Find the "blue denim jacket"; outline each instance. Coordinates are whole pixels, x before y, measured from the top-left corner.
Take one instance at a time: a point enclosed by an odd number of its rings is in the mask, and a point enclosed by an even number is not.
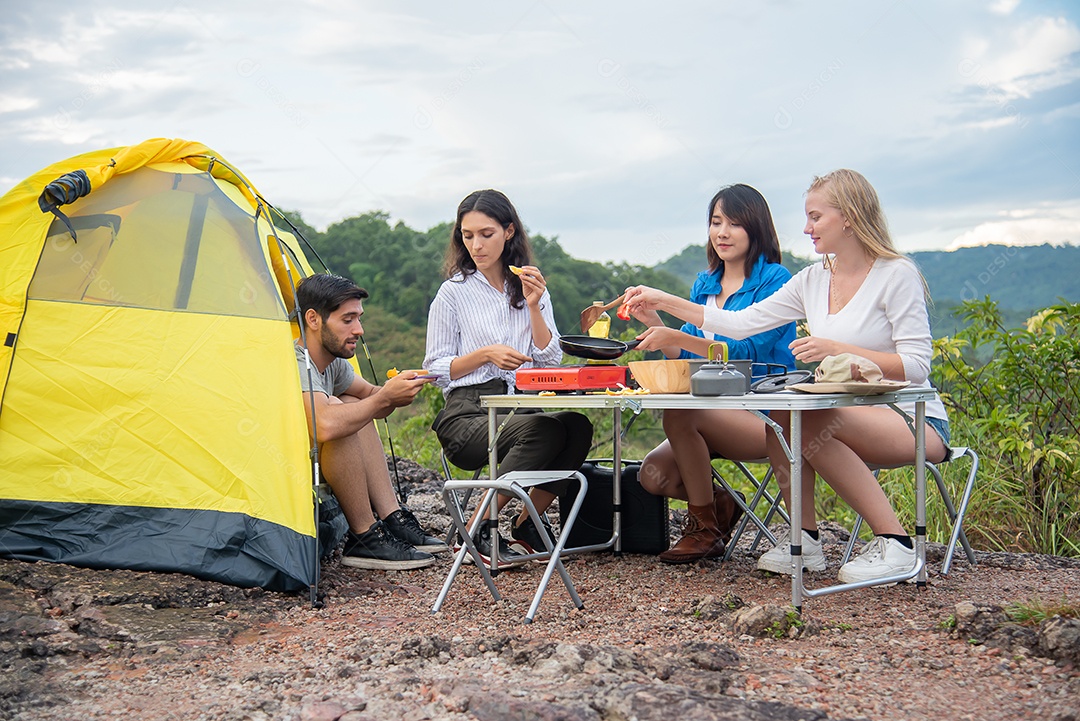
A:
[[[733,359],[749,359],[755,362],[780,364],[790,370],[795,370],[795,360],[788,346],[796,337],[795,323],[788,324],[738,341],[720,335],[719,340],[726,342],[729,348],[729,357]],[[744,282],[741,288],[726,299],[724,310],[741,310],[773,294],[792,277],[790,272],[780,264],[767,263],[764,256],[759,256],[750,275]],[[722,267],[715,272],[703,271],[699,273],[691,290],[690,301],[704,305],[710,295],[718,295],[721,291]],[[687,322],[680,328],[683,332],[702,338],[707,337],[700,329]],[[678,358],[696,358],[701,357],[683,350]]]

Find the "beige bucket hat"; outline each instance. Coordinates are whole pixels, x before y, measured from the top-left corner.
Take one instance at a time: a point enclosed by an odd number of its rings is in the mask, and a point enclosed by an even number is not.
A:
[[[910,381],[896,381],[884,379],[880,367],[872,361],[864,357],[849,353],[825,357],[816,369],[814,383],[801,383],[787,386],[792,389],[813,393],[848,393],[860,395],[874,395],[902,389],[909,385]]]

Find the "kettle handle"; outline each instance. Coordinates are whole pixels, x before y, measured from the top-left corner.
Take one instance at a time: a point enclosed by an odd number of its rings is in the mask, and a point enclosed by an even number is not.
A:
[[[715,347],[720,346],[722,350],[722,363],[727,364],[728,360],[728,346],[726,342],[718,341],[719,342],[710,343],[707,356],[710,363],[716,360],[715,353]]]

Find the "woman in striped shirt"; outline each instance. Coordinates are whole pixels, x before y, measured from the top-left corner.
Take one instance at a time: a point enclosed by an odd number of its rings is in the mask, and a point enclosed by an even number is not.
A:
[[[473,192],[459,204],[445,263],[446,281],[442,284],[429,310],[425,368],[438,376],[447,403],[432,425],[450,462],[468,471],[483,467],[488,458],[487,412],[480,405],[480,396],[513,392],[516,368],[559,365],[562,356],[550,298],[542,272],[532,264],[530,244],[517,212],[504,193],[491,189]],[[530,413],[518,410],[502,431],[498,441],[499,475],[516,470],[579,469],[591,446],[592,425],[586,416],[576,412]],[[514,563],[514,548],[526,554],[546,549],[540,533],[552,534],[549,526],[537,530],[523,508],[513,525],[511,545],[499,548],[500,563]],[[550,484],[532,489],[531,499],[543,518],[558,489]],[[473,539],[486,561],[491,548],[489,530],[482,524]],[[499,496],[500,510],[509,500],[508,496]]]

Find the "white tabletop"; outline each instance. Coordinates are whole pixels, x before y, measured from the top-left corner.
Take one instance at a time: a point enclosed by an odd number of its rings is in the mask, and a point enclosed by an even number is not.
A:
[[[641,394],[611,395],[603,393],[541,395],[521,393],[510,395],[481,396],[482,406],[490,408],[542,408],[547,407],[570,408],[612,408],[617,406],[634,410],[649,408],[665,409],[725,408],[767,410],[817,410],[829,408],[897,403],[907,403],[933,400],[936,396],[935,389],[907,388],[878,395],[859,395],[839,393],[818,394],[795,391],[784,391],[772,393],[752,393],[736,396],[696,396],[689,394]]]

